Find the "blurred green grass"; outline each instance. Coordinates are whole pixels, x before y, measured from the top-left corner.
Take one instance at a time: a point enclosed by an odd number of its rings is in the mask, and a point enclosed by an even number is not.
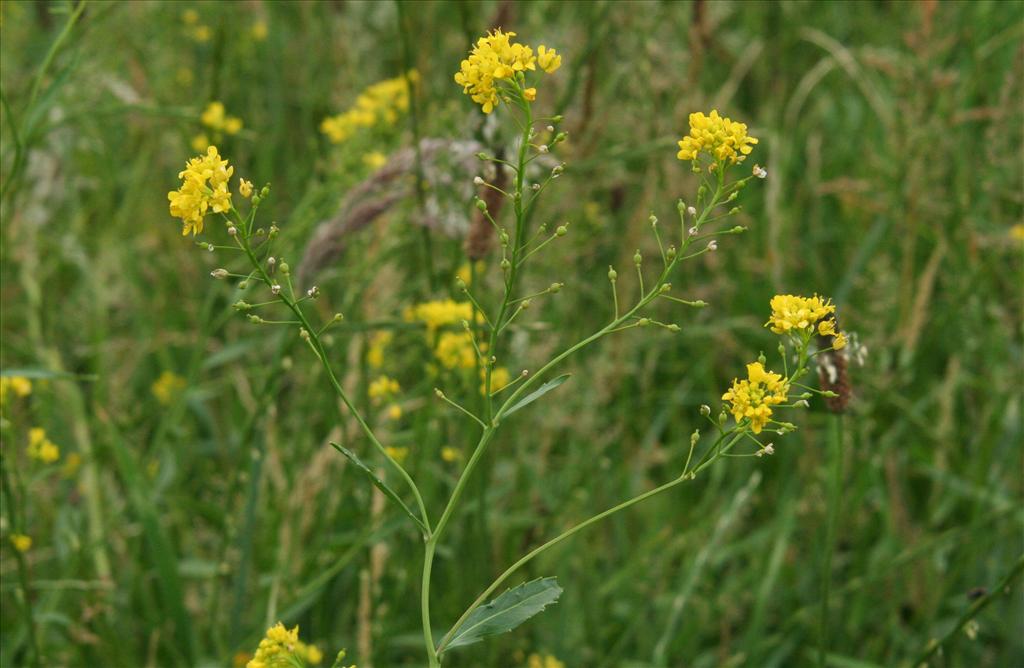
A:
[[[684,328],[679,336],[635,330],[603,342],[568,365],[574,379],[500,436],[435,565],[435,619],[449,624],[497,571],[559,529],[662,481],[679,467],[701,403],[711,403],[756,351],[776,345],[762,325],[772,293],[820,291],[837,299],[844,329],[856,331],[871,353],[852,373],[857,401],[848,415],[843,507],[834,564],[832,666],[904,665],[966,610],[970,588],[995,584],[1022,553],[1022,245],[1010,231],[1022,222],[1024,5],[1009,2],[427,3],[405,6],[411,58],[422,79],[415,97],[421,136],[480,140],[497,149],[511,138],[488,127],[450,78],[473,40],[495,24],[562,51],[566,64],[541,92],[540,107],[566,114],[568,171],[541,205],[538,221],[572,221],[571,232],[523,286],[567,282],[558,298],[539,303],[509,352],[516,369],[598,327],[608,312],[606,266],[628,267],[637,246],[654,256],[645,221],[651,210],[667,221],[696,184],[674,153],[690,112],[714,107],[749,124],[770,179],[744,193],[743,234],[683,269],[676,283],[711,308],[661,314]],[[405,70],[396,6],[389,3],[89,3],[58,46],[33,95],[38,73],[70,15],[65,3],[3,2],[2,15],[2,367],[74,372],[95,380],[37,382],[31,401],[8,414],[3,456],[20,456],[22,431],[38,424],[84,465],[73,477],[33,474],[27,508],[36,543],[29,555],[48,666],[228,665],[280,617],[331,654],[344,645],[359,665],[419,665],[418,538],[390,508],[374,512],[370,487],[326,443],[331,437],[367,453],[350,420],[339,421],[321,373],[291,336],[247,324],[228,309],[235,294],[206,277],[222,260],[181,238],[165,207],[206,103],[219,99],[246,127],[219,146],[242,176],[274,185],[266,219],[280,221],[283,255],[297,261],[311,232],[370,171],[360,157],[413,145],[408,124],[334,148],[317,130],[323,117],[345,110],[367,85]],[[698,481],[590,530],[529,567],[526,576],[557,575],[567,590],[559,604],[510,636],[450,656],[452,666],[517,666],[529,652],[553,653],[569,666],[788,666],[813,664],[817,623],[819,550],[825,522],[825,413],[813,412],[763,460],[736,460]],[[333,341],[334,364],[365,400],[367,324],[399,320],[406,304],[449,294],[450,278],[464,262],[461,239],[431,232],[433,284],[426,276],[412,198],[351,238],[347,251],[319,277],[323,311],[347,314]],[[438,457],[442,446],[469,447],[472,430],[429,400],[434,385],[415,346],[390,350],[386,366],[402,383],[407,416],[388,436],[406,447],[431,508],[442,504],[458,470]],[[1022,666],[1020,582],[978,617],[977,639],[959,633],[933,665]],[[12,551],[4,540],[0,665],[25,665],[28,655]],[[165,369],[185,377],[188,390],[167,407],[149,389]],[[181,15],[194,9],[212,37],[197,43]]]

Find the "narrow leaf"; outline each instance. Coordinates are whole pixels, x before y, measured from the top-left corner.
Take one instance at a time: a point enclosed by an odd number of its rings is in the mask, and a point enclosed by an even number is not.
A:
[[[563,374],[543,384],[537,389],[519,401],[506,411],[503,415],[508,416],[535,401],[544,395],[553,390],[568,380],[572,374]]]
[[[403,512],[415,522],[422,532],[426,533],[426,528],[420,519],[416,517],[408,507],[392,489],[370,469],[367,465],[363,463],[355,453],[337,443],[331,442],[331,445],[349,459],[351,463],[366,474],[374,485],[389,498],[399,505]]]
[[[563,590],[554,577],[546,577],[519,585],[506,591],[490,602],[474,610],[453,636],[445,650],[475,643],[486,637],[496,635],[510,631],[557,601]]]

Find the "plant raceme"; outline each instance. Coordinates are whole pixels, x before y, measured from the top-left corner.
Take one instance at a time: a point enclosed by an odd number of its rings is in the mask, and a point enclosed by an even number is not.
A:
[[[559,388],[570,377],[553,373],[567,358],[604,337],[634,328],[656,327],[679,333],[680,326],[655,320],[647,308],[659,299],[691,308],[705,308],[705,302],[676,296],[670,280],[677,265],[718,249],[719,238],[744,232],[745,227],[722,225],[739,212],[738,197],[750,180],[766,178],[767,172],[757,165],[745,176],[735,174],[757,143],[745,125],[718,114],[691,113],[689,133],[679,143],[678,159],[689,161],[700,182],[693,204],[677,201],[676,241],[664,240],[655,215],[648,219],[659,250],[654,279],[645,281],[645,261],[639,251],[632,257],[639,291],[632,299],[620,294],[617,269],[609,268],[610,293],[609,318],[602,327],[570,345],[534,370],[510,379],[503,338],[534,300],[555,296],[564,285],[557,282],[539,293],[520,295],[520,283],[536,254],[568,234],[567,225],[529,230],[529,220],[542,195],[565,170],[564,162],[549,169],[537,183],[527,183],[527,166],[541,155],[552,153],[568,136],[557,128],[561,117],[537,118],[534,113],[539,78],[556,72],[563,57],[545,46],[534,48],[512,41],[516,33],[496,30],[479,39],[454,79],[485,114],[502,109],[520,130],[515,154],[509,161],[481,153],[479,159],[511,170],[511,184],[504,189],[477,176],[476,184],[495,191],[511,205],[495,216],[485,199],[477,198],[474,205],[492,227],[500,246],[501,295],[489,305],[472,293],[478,286],[461,279],[456,283],[466,302],[438,301],[411,309],[407,318],[435,327],[461,325],[461,330],[438,336],[437,360],[447,367],[479,367],[483,403],[478,415],[438,387],[436,398],[478,426],[478,437],[440,514],[427,507],[418,485],[402,465],[403,449],[386,447],[349,396],[329,362],[322,335],[342,314],[314,325],[306,303],[321,296],[318,287],[295,290],[289,265],[273,255],[277,226],[265,230],[255,224],[260,203],[270,195],[269,185],[257,191],[249,181],[239,180],[238,194],[248,205],[237,209],[229,184],[235,169],[211,145],[205,154],[192,159],[181,173],[182,187],[168,194],[171,214],[183,221],[183,234],[202,234],[207,216],[221,218],[228,243],[205,247],[234,251],[241,267],[212,271],[214,278],[237,281],[242,291],[261,293],[254,303],[241,299],[233,306],[255,324],[292,326],[324,368],[330,386],[357,421],[367,441],[400,479],[412,499],[411,505],[352,450],[334,446],[402,511],[422,535],[421,609],[424,652],[431,667],[440,666],[445,653],[512,629],[556,602],[562,590],[553,576],[529,581],[492,597],[505,582],[530,560],[594,523],[690,480],[724,457],[758,457],[774,453],[774,444],[763,440],[765,433],[785,434],[796,426],[776,419],[778,410],[807,406],[812,395],[831,395],[802,383],[814,356],[844,347],[846,339],[836,326],[834,305],[818,296],[778,295],[771,300],[768,327],[779,336],[779,367],[770,370],[763,355],[747,366],[746,378],[735,380],[721,398],[726,405],[714,417],[710,406],[701,406],[700,415],[710,423],[713,438],[705,439],[695,430],[676,478],[590,517],[526,553],[489,583],[439,639],[434,637],[431,610],[432,567],[438,549],[475,469],[509,416]],[[273,627],[260,656],[283,655],[297,632]],[[372,388],[373,400],[386,401],[399,391],[398,383],[383,375]],[[288,653],[289,660],[303,665],[314,651]]]

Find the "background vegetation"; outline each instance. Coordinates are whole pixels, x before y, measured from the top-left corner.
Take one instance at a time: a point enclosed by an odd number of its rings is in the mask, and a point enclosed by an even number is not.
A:
[[[681,334],[636,329],[606,340],[567,365],[573,380],[517,417],[494,446],[435,563],[435,619],[448,625],[504,565],[568,524],[660,483],[679,470],[702,403],[713,404],[746,361],[776,342],[764,328],[768,299],[777,292],[830,294],[871,354],[850,372],[856,398],[846,417],[841,512],[834,566],[831,666],[905,666],[968,609],[971,588],[995,586],[1022,554],[1022,281],[1024,5],[1016,2],[415,3],[401,7],[389,2],[90,3],[2,2],[2,368],[53,372],[4,409],[3,456],[20,474],[37,620],[47,666],[226,666],[245,659],[269,624],[281,618],[332,656],[343,645],[360,666],[420,665],[418,536],[326,442],[331,438],[372,457],[349,417],[339,415],[323,374],[292,332],[251,325],[230,309],[234,289],[207,277],[224,260],[183,238],[166,205],[208,102],[219,100],[245,127],[217,144],[241,175],[274,188],[263,210],[281,226],[282,255],[297,265],[311,234],[374,169],[373,151],[392,156],[420,137],[479,141],[497,151],[512,141],[509,125],[491,126],[451,80],[473,39],[497,24],[564,53],[565,65],[542,89],[539,108],[565,114],[567,171],[544,200],[536,222],[571,222],[569,235],[549,250],[526,286],[565,281],[565,290],[531,308],[508,354],[512,369],[527,368],[603,323],[610,311],[606,267],[619,266],[621,290],[636,289],[626,269],[637,246],[653,257],[646,216],[673,217],[675,199],[695,192],[694,176],[674,156],[689,112],[715,108],[750,125],[769,178],[744,192],[743,235],[685,267],[676,283],[710,308],[661,314],[682,326]],[[522,666],[533,653],[556,656],[568,666],[793,666],[813,663],[819,611],[818,563],[826,519],[826,411],[817,403],[768,458],[731,460],[706,476],[587,531],[530,566],[524,576],[557,575],[566,590],[560,603],[514,633],[450,655],[451,666]],[[333,363],[373,415],[365,389],[378,372],[365,357],[375,331],[393,331],[383,368],[401,382],[402,419],[373,416],[392,445],[404,448],[432,508],[444,502],[475,431],[433,398],[432,387],[471,397],[476,381],[428,370],[427,350],[401,317],[409,304],[452,295],[471,207],[468,175],[437,166],[428,200],[457,203],[427,216],[412,194],[345,239],[345,248],[315,272],[324,316],[347,315],[332,337]],[[932,666],[1024,666],[1020,580],[949,642]],[[317,128],[324,117],[345,111],[363,88],[411,68],[419,72],[412,113],[334,145]],[[25,665],[28,644],[6,511],[2,555],[2,666]],[[61,450],[61,462],[46,466],[26,460],[27,429],[41,425]],[[496,259],[484,260],[483,294],[497,290]],[[152,386],[167,371],[184,380],[159,397]]]

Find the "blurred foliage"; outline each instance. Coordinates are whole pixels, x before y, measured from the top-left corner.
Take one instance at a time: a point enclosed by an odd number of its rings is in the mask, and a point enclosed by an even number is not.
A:
[[[1022,243],[1011,230],[1024,220],[1024,5],[1013,2],[422,2],[404,6],[404,26],[391,2],[100,3],[16,2],[0,2],[2,117],[2,367],[76,374],[35,381],[32,395],[5,408],[4,455],[22,467],[35,607],[46,666],[232,665],[279,618],[332,655],[343,645],[360,666],[420,665],[418,535],[328,443],[331,438],[370,458],[351,417],[340,412],[309,352],[285,332],[251,325],[228,308],[238,296],[207,276],[220,260],[180,235],[166,204],[208,102],[221,101],[245,126],[218,146],[242,176],[274,187],[265,209],[282,229],[283,256],[297,262],[318,223],[338,215],[342,200],[374,173],[370,151],[390,155],[413,146],[412,114],[335,146],[318,129],[323,118],[346,111],[367,85],[417,69],[413,108],[419,137],[480,141],[491,151],[507,150],[513,135],[484,117],[451,80],[473,39],[497,24],[564,53],[565,65],[540,93],[539,108],[565,115],[567,171],[546,197],[534,223],[571,221],[570,235],[550,249],[522,289],[565,281],[565,290],[534,305],[505,355],[511,369],[527,368],[601,325],[610,312],[606,267],[620,266],[620,290],[636,289],[627,272],[635,248],[656,257],[645,221],[651,211],[672,220],[676,198],[695,193],[694,176],[674,156],[689,112],[716,108],[749,124],[770,178],[744,193],[743,234],[683,268],[676,286],[712,305],[696,312],[665,307],[660,319],[680,323],[682,334],[635,329],[603,342],[566,365],[572,381],[511,420],[471,488],[435,564],[435,622],[447,626],[505,564],[573,522],[662,482],[680,467],[702,403],[712,404],[757,350],[776,345],[762,324],[776,292],[830,294],[871,355],[851,373],[857,399],[844,419],[848,442],[833,598],[833,666],[904,666],[967,609],[969,589],[998,583],[1022,551]],[[451,666],[521,666],[532,652],[553,654],[570,666],[792,666],[812,663],[817,620],[819,549],[826,515],[823,462],[827,415],[819,405],[768,459],[739,459],[581,535],[526,568],[522,579],[555,574],[566,589],[559,604],[507,637],[451,653]],[[331,339],[333,362],[392,444],[403,447],[431,508],[443,504],[459,470],[451,447],[467,455],[475,430],[433,400],[432,387],[471,398],[477,381],[426,370],[423,338],[402,323],[402,309],[425,298],[457,297],[452,278],[465,263],[461,225],[425,227],[422,205],[410,195],[346,238],[345,247],[318,276],[323,314],[346,313]],[[958,632],[933,666],[1023,665],[1020,582],[977,617],[976,639]],[[15,557],[4,526],[1,666],[27,664],[26,621],[18,615]],[[369,401],[366,353],[376,331],[393,331],[383,369],[401,382],[403,418],[388,422]],[[66,473],[21,462],[28,428],[38,425],[82,466]],[[478,286],[492,301],[501,279],[493,255],[485,260]],[[151,387],[168,370],[186,381],[167,401]],[[429,183],[438,192],[464,185],[442,175]]]

